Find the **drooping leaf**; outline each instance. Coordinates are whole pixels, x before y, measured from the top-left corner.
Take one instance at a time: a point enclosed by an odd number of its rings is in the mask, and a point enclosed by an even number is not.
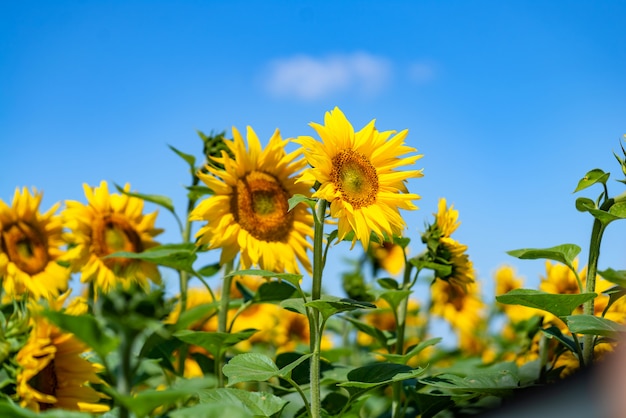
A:
[[[226,364],[223,367],[223,373],[228,378],[229,386],[242,382],[257,381],[262,382],[279,375],[280,371],[270,357],[260,353],[243,353],[235,356]]]
[[[199,397],[202,403],[214,403],[243,406],[250,414],[256,417],[266,417],[277,416],[288,402],[272,394],[263,392],[252,392],[244,390],[231,388],[219,388],[201,392]]]
[[[565,294],[554,294],[532,289],[514,289],[505,294],[496,297],[497,301],[504,304],[519,305],[538,309],[549,312],[556,316],[561,317],[569,315],[579,306],[587,301],[597,297],[597,293]]]
[[[577,348],[572,338],[567,336],[563,335],[560,329],[556,326],[552,326],[541,330],[550,338],[554,338],[560,342],[572,352],[577,354]]]
[[[276,302],[291,298],[296,296],[297,290],[292,284],[286,281],[270,281],[262,284],[258,289],[253,298],[254,302]]]
[[[193,176],[195,174],[196,168],[195,166],[196,160],[194,156],[183,152],[174,147],[170,145],[168,145],[169,148],[185,161],[189,166],[190,172]]]
[[[440,412],[454,405],[454,403],[451,396],[446,394],[436,394],[411,391],[409,392],[411,396],[416,402],[419,409],[420,415],[421,418],[431,418]]]
[[[198,272],[197,273],[204,277],[210,277],[214,275],[218,272],[220,271],[221,267],[219,263],[213,263],[205,266],[196,271]]]
[[[66,314],[61,312],[49,310],[44,310],[43,315],[54,324],[64,331],[71,333],[89,347],[103,359],[109,353],[117,348],[119,342],[117,337],[110,335],[92,315],[83,315],[79,316]]]
[[[358,330],[374,338],[378,341],[381,346],[386,347],[391,344],[390,339],[392,337],[390,334],[368,324],[350,316],[343,316],[342,318],[348,321],[354,325]]]
[[[396,290],[400,289],[399,288],[399,284],[395,279],[391,278],[381,278],[377,280],[377,281],[380,286],[385,289]]]
[[[399,364],[379,362],[359,367],[350,371],[347,376],[349,380],[338,384],[338,386],[362,389],[367,389],[382,385],[388,384],[399,381],[416,378],[425,372],[425,369],[414,369],[408,366]]]
[[[247,269],[243,270],[240,270],[229,273],[224,277],[245,276],[259,276],[267,278],[276,278],[280,280],[285,280],[292,284],[297,288],[300,288],[300,282],[303,276],[301,274],[289,273],[278,273],[265,270],[255,269]]]
[[[599,183],[606,184],[607,181],[611,173],[606,173],[600,169],[593,169],[588,172],[579,182],[574,192],[575,193],[579,191],[589,187],[594,184]]]
[[[566,316],[565,319],[571,332],[573,333],[598,335],[613,338],[617,337],[617,333],[626,331],[626,327],[623,325],[605,318],[600,317],[593,315],[582,314],[580,315],[574,315]]]
[[[447,373],[430,377],[419,379],[420,382],[439,389],[455,392],[487,394],[497,396],[504,396],[509,395],[512,391],[518,387],[519,377],[509,370],[501,370],[503,371],[475,372],[465,377]]]
[[[402,301],[410,296],[411,292],[410,290],[393,290],[391,291],[387,291],[380,294],[379,297],[388,302],[390,306],[394,311],[398,309],[398,307]]]
[[[595,202],[591,199],[586,197],[580,197],[576,199],[575,205],[577,210],[581,212],[586,212],[593,209],[597,209]]]

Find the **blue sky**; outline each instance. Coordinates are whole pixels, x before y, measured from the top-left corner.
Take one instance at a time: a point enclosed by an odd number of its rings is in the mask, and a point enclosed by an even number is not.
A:
[[[64,199],[83,200],[82,182],[95,185],[102,180],[130,185],[138,192],[169,195],[182,214],[188,175],[184,163],[167,148],[168,144],[200,157],[201,149],[195,130],[207,132],[252,126],[265,143],[277,127],[285,137],[314,134],[308,122],[322,122],[324,113],[338,105],[358,130],[374,117],[380,130],[410,130],[407,142],[425,156],[417,163],[426,176],[410,181],[409,190],[422,196],[419,212],[407,213],[407,235],[415,239],[414,252],[420,251],[418,233],[431,218],[440,197],[446,197],[460,212],[461,225],[455,237],[468,246],[484,291],[491,291],[493,269],[505,262],[514,265],[530,287],[535,287],[545,269],[542,261],[516,261],[504,252],[523,247],[545,247],[570,242],[583,246],[584,265],[592,220],[575,209],[573,191],[579,179],[591,168],[602,168],[619,178],[621,174],[612,154],[626,130],[626,34],[623,23],[626,16],[625,1],[385,1],[265,1],[131,1],[85,1],[1,2],[0,12],[0,198],[9,202],[16,186],[33,186],[44,191],[43,210]],[[625,269],[624,225],[615,222],[608,228],[599,267]],[[174,243],[178,238],[172,217],[162,210],[157,223],[168,230],[161,241]],[[336,281],[334,271],[344,269],[337,255],[328,267],[328,282]],[[612,180],[609,188],[613,195],[623,192],[623,185]],[[595,188],[581,194],[595,198],[600,190]],[[347,255],[343,244],[337,254]]]

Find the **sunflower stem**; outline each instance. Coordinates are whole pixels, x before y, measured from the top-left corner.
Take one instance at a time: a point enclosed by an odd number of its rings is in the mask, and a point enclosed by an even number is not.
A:
[[[321,336],[323,331],[320,325],[320,315],[318,310],[314,308],[309,308],[308,313],[311,339],[310,343],[310,347],[312,354],[310,361],[310,394],[311,398],[310,415],[313,418],[317,418],[321,417],[321,399],[320,376]],[[321,298],[322,280],[322,274],[324,266],[323,242],[324,226],[324,222],[327,205],[327,200],[320,199],[317,203],[314,219],[313,269],[312,282],[312,291],[311,300],[317,300]]]
[[[396,335],[396,342],[395,351],[397,355],[404,355],[404,345],[406,321],[409,295],[401,300],[398,306],[398,311],[396,316],[397,320]],[[398,418],[402,416],[402,382],[394,382],[392,386],[392,414],[393,418]],[[405,252],[405,265],[403,279],[402,290],[409,290],[412,286],[413,282],[411,279],[411,266],[407,261]]]
[[[595,292],[595,286],[598,262],[599,258],[601,242],[606,225],[596,218],[594,220],[590,242],[589,251],[588,266],[585,290],[587,292]],[[590,334],[583,335],[583,357],[580,365],[589,366],[593,363],[593,348],[595,335]],[[584,303],[583,308],[583,313],[587,315],[594,315],[594,298]],[[601,205],[600,210],[604,211],[608,211],[610,207],[614,204],[614,199],[608,199]]]
[[[228,332],[228,315],[230,300],[230,293],[233,277],[229,274],[233,269],[233,263],[231,262],[227,263],[225,267],[225,275],[223,283],[221,299],[220,300],[220,307],[218,315],[218,332],[223,333]],[[226,354],[225,350],[220,350],[215,361],[215,373],[218,379],[218,387],[221,388],[225,387],[224,376],[222,370]]]

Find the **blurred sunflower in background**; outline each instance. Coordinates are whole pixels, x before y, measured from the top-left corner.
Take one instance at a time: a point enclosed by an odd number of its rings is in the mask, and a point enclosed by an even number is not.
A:
[[[468,284],[473,283],[475,275],[472,262],[467,254],[467,246],[460,243],[451,237],[461,223],[458,220],[458,211],[454,209],[453,204],[448,208],[446,198],[440,198],[438,204],[438,212],[434,214],[435,218],[435,222],[429,226],[422,236],[422,240],[427,246],[427,253],[426,257],[435,265],[441,266],[435,272],[436,278],[446,281],[451,282],[465,290]]]
[[[197,173],[199,177],[215,194],[199,203],[190,214],[189,219],[193,221],[208,221],[196,234],[198,245],[206,244],[211,249],[221,248],[220,264],[232,262],[239,253],[242,270],[255,266],[266,270],[299,273],[298,261],[308,272],[312,268],[306,251],[313,248],[307,238],[312,236],[313,218],[305,205],[298,205],[290,211],[288,201],[294,194],[310,195],[311,183],[296,183],[296,175],[307,163],[300,158],[301,150],[288,153],[284,150],[289,140],[283,140],[278,129],[274,132],[266,148],[262,150],[259,138],[250,126],[247,130],[247,143],[237,129],[233,127],[233,141],[224,140],[233,157],[223,150],[221,158],[212,157],[218,165],[205,165],[204,170]]]
[[[404,130],[398,133],[391,131],[380,132],[375,128],[373,120],[358,132],[354,131],[353,127],[339,108],[335,107],[332,111],[326,112],[323,125],[315,123],[310,124],[322,140],[321,144],[311,136],[301,136],[295,141],[303,146],[305,157],[311,167],[303,172],[302,181],[310,183],[318,182],[320,186],[312,197],[327,200],[330,204],[330,215],[338,220],[338,240],[343,240],[350,232],[354,232],[352,246],[358,240],[362,241],[363,247],[368,250],[371,232],[375,234],[383,241],[388,240],[395,235],[400,236],[406,225],[398,209],[414,210],[418,208],[411,202],[420,198],[417,194],[408,193],[406,183],[409,178],[423,177],[422,170],[412,170],[396,171],[400,167],[413,164],[423,156],[415,154],[417,150],[404,144],[408,131]]]
[[[32,327],[28,339],[16,356],[18,368],[16,393],[21,406],[39,412],[54,408],[95,413],[101,413],[110,410],[109,406],[101,401],[108,397],[97,391],[90,385],[103,383],[97,374],[101,367],[84,357],[89,348],[72,334],[62,331],[42,317],[35,310],[32,320]],[[81,315],[86,313],[86,305],[73,303],[65,312],[72,315]],[[60,309],[69,292],[51,304],[52,309]]]
[[[56,204],[45,213],[40,213],[39,209],[43,195],[35,190],[31,193],[26,187],[20,192],[19,187],[15,191],[11,207],[0,199],[0,277],[6,298],[17,298],[27,294],[36,299],[43,298],[47,299],[57,297],[59,293],[67,288],[70,275],[70,270],[58,263],[65,252],[61,249],[65,244],[62,234],[62,224],[61,217],[55,214],[60,204]]]
[[[70,231],[66,237],[71,246],[63,259],[70,262],[74,272],[80,271],[81,282],[93,283],[96,290],[107,293],[119,285],[127,289],[134,284],[138,284],[145,289],[149,286],[148,279],[157,284],[161,282],[161,275],[156,265],[142,260],[118,257],[106,258],[110,254],[121,251],[139,253],[159,244],[153,238],[163,231],[154,227],[157,211],[143,215],[144,200],[124,194],[110,194],[107,182],[102,180],[99,187],[92,188],[84,183],[83,187],[88,203],[85,205],[76,201],[66,201],[66,208],[63,212],[64,222]],[[123,187],[126,192],[130,191],[130,184]]]

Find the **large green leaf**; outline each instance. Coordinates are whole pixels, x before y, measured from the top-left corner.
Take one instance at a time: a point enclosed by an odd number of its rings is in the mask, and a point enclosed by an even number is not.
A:
[[[568,266],[573,269],[573,262],[578,254],[580,253],[581,249],[578,245],[572,244],[563,244],[556,246],[542,249],[532,248],[527,248],[508,251],[507,254],[520,259],[547,259],[560,262]]]
[[[185,330],[181,330],[174,333],[175,337],[189,344],[196,345],[204,348],[215,356],[219,357],[227,348],[247,339],[251,337],[257,330],[251,329],[249,330],[245,330],[235,333],[211,332]]]
[[[301,274],[289,273],[278,273],[270,271],[257,269],[246,269],[232,272],[224,277],[245,276],[259,276],[269,278],[277,278],[280,280],[285,280],[294,285],[296,288],[300,288],[300,282],[303,276]]]
[[[626,331],[626,327],[623,325],[605,318],[599,317],[592,315],[583,314],[581,315],[576,315],[566,316],[565,319],[571,332],[573,333],[599,335],[602,336],[616,338],[617,333]]]
[[[549,312],[556,316],[561,317],[569,315],[579,306],[588,301],[597,297],[597,293],[565,294],[552,294],[538,290],[528,289],[514,289],[505,294],[496,297],[497,301],[504,304],[519,305],[538,309]]]
[[[271,358],[263,354],[257,353],[245,353],[234,356],[228,363],[224,365],[223,370],[224,375],[228,377],[228,381],[231,386],[240,382],[255,381],[265,381],[279,374],[279,369]]]
[[[361,389],[367,389],[400,381],[415,378],[424,373],[426,369],[414,369],[408,366],[399,364],[378,362],[353,369],[347,375],[349,380],[338,384],[338,386]]]
[[[195,245],[192,243],[183,243],[179,244],[166,244],[153,247],[139,253],[131,252],[116,252],[106,256],[103,258],[114,258],[118,257],[123,258],[138,259],[179,270],[183,270],[189,272],[193,272],[192,264],[197,258]]]
[[[343,316],[342,318],[350,322],[360,331],[365,333],[370,336],[374,338],[379,342],[381,346],[386,347],[390,344],[390,340],[393,336],[389,332],[381,330],[371,325],[354,318],[350,316]]]
[[[421,418],[431,418],[445,409],[454,405],[451,395],[442,394],[422,393],[420,392],[410,391],[409,394],[416,402],[418,406]]]
[[[426,378],[419,379],[420,382],[441,390],[476,394],[487,394],[497,396],[504,396],[509,394],[518,387],[519,377],[509,370],[501,370],[503,371],[476,372],[469,376],[463,377],[448,373]]]
[[[277,416],[288,402],[270,393],[258,392],[253,392],[232,388],[219,388],[201,392],[199,396],[201,403],[215,403],[242,406],[251,414],[257,417],[266,417]]]
[[[103,358],[109,353],[117,348],[119,341],[117,337],[110,335],[92,315],[80,315],[82,316],[69,315],[61,312],[49,310],[44,310],[43,315],[49,320],[64,331],[72,333],[80,340],[92,349],[96,353]]]
[[[598,274],[605,279],[611,282],[626,288],[626,270],[615,270],[611,268],[607,268],[607,269],[602,271],[598,271]]]
[[[16,404],[5,399],[0,399],[0,417],[15,418],[38,418],[42,417],[49,418],[89,418],[93,417],[92,415],[84,412],[70,411],[62,409],[55,409],[38,413],[28,409],[22,408]]]

